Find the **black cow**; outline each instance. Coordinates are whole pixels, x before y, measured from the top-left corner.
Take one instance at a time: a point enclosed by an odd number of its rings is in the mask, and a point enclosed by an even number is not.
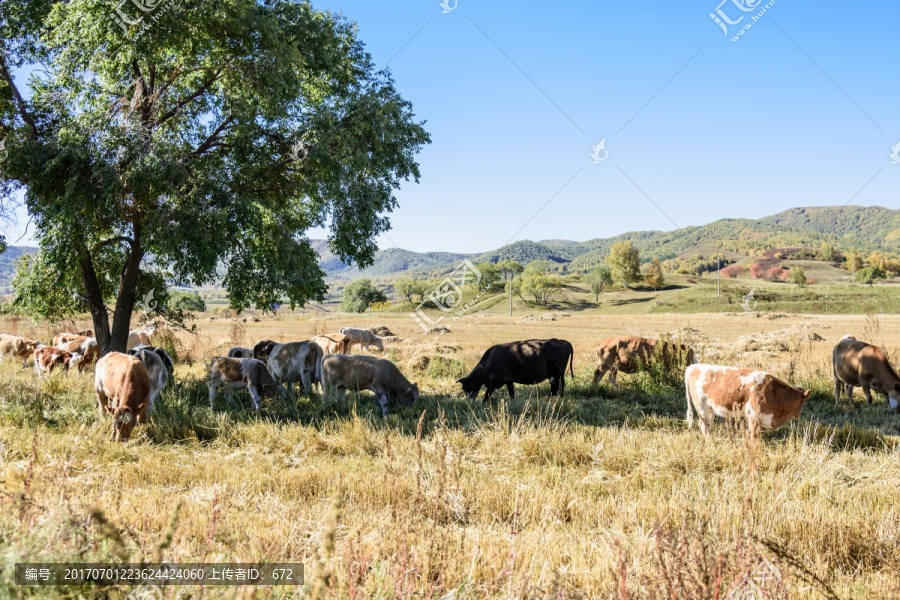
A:
[[[278,343],[270,340],[263,340],[256,344],[253,349],[253,358],[266,363],[271,352]]]
[[[514,397],[514,383],[533,385],[549,379],[551,387],[551,396],[565,390],[565,372],[567,364],[574,379],[573,363],[574,351],[572,345],[568,341],[556,339],[549,340],[528,340],[496,345],[487,350],[478,364],[468,376],[458,380],[462,385],[464,393],[470,398],[475,398],[483,385],[487,388],[483,402],[488,402],[492,393],[497,389],[505,385],[511,398]]]

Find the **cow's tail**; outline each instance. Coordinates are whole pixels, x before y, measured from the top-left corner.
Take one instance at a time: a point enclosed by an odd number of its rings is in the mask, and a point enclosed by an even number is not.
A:
[[[570,354],[569,363],[570,374],[573,381],[574,383],[574,371],[573,367],[574,359],[574,352],[573,350]]]
[[[324,358],[324,354],[322,354],[317,356],[316,364],[315,369],[315,377],[319,384],[323,387],[322,373]]]
[[[689,381],[688,373],[691,371],[688,369],[685,374],[685,389],[687,408],[686,418],[687,422],[688,428],[691,428],[693,424],[693,405],[691,391],[691,387]]]

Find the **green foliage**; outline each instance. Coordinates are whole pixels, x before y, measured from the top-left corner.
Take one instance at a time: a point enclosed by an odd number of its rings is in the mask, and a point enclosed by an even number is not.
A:
[[[170,294],[170,303],[173,307],[190,312],[206,312],[206,304],[198,292],[176,291]]]
[[[823,242],[820,248],[818,255],[821,260],[826,261],[834,261],[837,257],[837,253],[835,249],[834,245],[828,242]]]
[[[855,277],[855,282],[869,284],[878,279],[885,279],[887,276],[883,270],[873,266],[869,266],[861,269],[856,272]]]
[[[424,295],[427,291],[425,282],[423,282],[411,279],[400,279],[393,285],[398,294],[408,302],[413,304],[415,301],[415,296],[419,296],[420,300],[424,299]]]
[[[790,268],[787,281],[790,283],[793,283],[802,288],[807,286],[807,279],[804,271],[802,267],[797,266]]]
[[[599,266],[591,270],[586,276],[585,280],[590,286],[591,291],[595,296],[595,302],[599,302],[599,295],[604,289],[613,285],[612,271],[606,267]]]
[[[44,77],[30,79],[27,104],[13,102],[9,83],[0,88],[0,124],[9,131],[8,158],[0,164],[0,200],[9,199],[16,188],[27,188],[26,200],[48,267],[66,275],[59,283],[67,295],[79,291],[74,278],[79,277],[103,347],[110,298],[93,280],[116,280],[114,336],[122,344],[145,274],[161,275],[168,269],[175,280],[197,285],[217,280],[221,264],[232,309],[254,306],[267,311],[284,298],[293,306],[324,297],[326,289],[316,255],[304,234],[309,228],[330,224],[329,247],[343,262],[369,265],[376,251],[375,237],[390,226],[386,215],[398,205],[393,193],[402,181],[420,177],[415,155],[430,139],[386,71],[377,71],[358,36],[356,26],[338,14],[319,12],[306,2],[237,0],[199,11],[195,3],[172,2],[125,33],[110,16],[110,4],[96,1],[62,2],[11,0],[13,7],[35,7],[32,18],[13,18],[14,28],[1,18],[0,73],[30,61],[47,65]],[[4,1],[3,18],[11,17]]]
[[[654,256],[650,264],[648,266],[644,278],[646,284],[655,289],[659,289],[665,285],[665,280],[661,264],[658,258]]]
[[[640,270],[640,254],[638,250],[631,241],[622,241],[615,244],[611,247],[609,255],[606,259],[606,263],[610,267],[614,281],[620,282],[623,286],[628,287],[628,284],[640,281],[641,277]]]
[[[539,274],[525,276],[521,282],[521,293],[526,294],[532,297],[538,306],[545,307],[549,305],[552,298],[555,294],[559,292],[561,286],[557,279]]]
[[[857,250],[853,249],[846,253],[844,262],[841,268],[851,271],[859,271],[864,265],[862,258]]]
[[[342,310],[346,312],[363,313],[372,305],[387,302],[387,297],[384,292],[374,287],[370,279],[360,279],[347,285],[344,289],[342,304]]]
[[[525,267],[522,275],[524,276],[546,275],[552,264],[547,260],[540,259],[529,262]]]
[[[59,272],[53,266],[45,261],[43,253],[38,252],[32,255],[26,255],[19,259],[12,283],[14,298],[12,305],[16,311],[32,316],[38,320],[57,322],[84,311],[84,305],[70,290],[77,290],[79,282],[72,274],[68,274],[69,281],[62,281],[68,276]]]

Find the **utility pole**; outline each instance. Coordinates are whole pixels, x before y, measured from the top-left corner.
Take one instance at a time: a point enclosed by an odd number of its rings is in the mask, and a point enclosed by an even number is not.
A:
[[[509,289],[509,316],[512,317],[512,287],[511,283],[513,278],[513,272],[507,272],[507,281]]]
[[[716,260],[718,261],[717,276],[717,295],[721,295],[721,257]]]

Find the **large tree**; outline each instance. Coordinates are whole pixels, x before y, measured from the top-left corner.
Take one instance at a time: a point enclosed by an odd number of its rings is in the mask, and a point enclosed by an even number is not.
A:
[[[630,283],[633,283],[641,280],[640,266],[640,257],[639,250],[635,247],[631,241],[622,241],[612,245],[610,252],[606,259],[607,264],[611,270],[613,279],[627,288]]]
[[[3,0],[0,17],[0,138],[5,137],[6,159],[0,163],[0,199],[7,201],[21,188],[41,246],[41,270],[58,276],[37,278],[72,295],[90,312],[102,350],[124,350],[135,304],[154,290],[156,311],[166,305],[164,278],[195,285],[223,279],[233,309],[270,309],[285,300],[293,306],[325,297],[324,277],[305,233],[311,227],[329,227],[329,246],[343,261],[371,265],[376,248],[374,237],[390,227],[386,216],[396,205],[394,191],[403,180],[420,177],[415,154],[430,139],[385,71],[376,71],[352,24],[340,16],[312,9],[309,3],[284,0],[184,0],[114,6],[104,0]],[[15,67],[41,64],[44,68],[25,85],[12,76]]]

